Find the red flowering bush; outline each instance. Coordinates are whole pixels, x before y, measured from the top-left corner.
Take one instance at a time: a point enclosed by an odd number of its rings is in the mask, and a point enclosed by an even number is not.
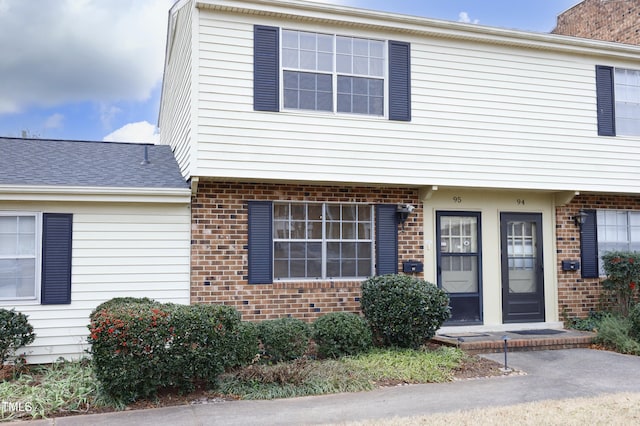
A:
[[[232,307],[212,305],[189,305],[163,304],[146,299],[121,299],[98,307],[90,316],[89,335],[88,341],[91,345],[92,365],[97,378],[106,393],[115,399],[126,403],[137,399],[156,395],[159,389],[171,387],[185,392],[192,390],[196,381],[202,381],[211,384],[225,369],[247,363],[258,353],[257,334],[254,327],[241,322],[240,313]]]
[[[633,304],[637,297],[637,284],[640,283],[640,253],[616,251],[617,252],[609,252],[602,256],[605,272],[607,277],[603,282],[604,289],[609,292],[610,296],[615,301],[618,312],[624,316],[628,315]]]

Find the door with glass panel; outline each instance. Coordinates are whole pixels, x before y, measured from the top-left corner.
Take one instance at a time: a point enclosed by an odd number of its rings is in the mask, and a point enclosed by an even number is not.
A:
[[[503,309],[503,322],[508,323],[545,321],[544,301],[542,227],[542,215],[533,213],[501,213],[501,249]]]
[[[438,286],[449,294],[452,317],[447,324],[470,324],[482,322],[481,273],[481,236],[480,212],[437,212],[436,216],[437,222],[437,264]]]

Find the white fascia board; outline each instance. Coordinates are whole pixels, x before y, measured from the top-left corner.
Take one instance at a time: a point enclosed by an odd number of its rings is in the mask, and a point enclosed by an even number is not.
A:
[[[639,46],[552,34],[530,32],[449,21],[385,12],[362,9],[325,3],[296,0],[196,0],[196,8],[220,10],[296,19],[302,17],[306,20],[403,33],[434,37],[468,40],[484,43],[522,47],[576,54],[585,54],[637,61],[640,54]]]
[[[189,204],[191,199],[191,190],[187,188],[132,188],[104,187],[44,186],[12,185],[0,185],[0,201],[48,201],[113,202],[160,203]]]

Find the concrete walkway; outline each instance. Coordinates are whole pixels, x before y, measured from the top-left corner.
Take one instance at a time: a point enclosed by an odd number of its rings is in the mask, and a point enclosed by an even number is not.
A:
[[[640,357],[622,355],[611,352],[585,349],[508,353],[508,365],[527,374],[492,378],[467,380],[442,384],[413,385],[387,388],[366,392],[265,401],[235,401],[134,411],[57,418],[29,423],[39,425],[110,425],[127,426],[152,424],[157,425],[296,425],[329,424],[370,419],[405,417],[491,406],[509,405],[540,400],[596,396],[609,393],[628,392],[640,392]],[[504,354],[483,355],[500,363],[504,362]]]

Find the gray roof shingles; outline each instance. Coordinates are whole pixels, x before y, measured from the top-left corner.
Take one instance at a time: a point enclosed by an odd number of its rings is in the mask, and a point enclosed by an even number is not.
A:
[[[0,185],[67,186],[95,187],[160,188],[189,188],[181,173],[177,163],[169,146],[159,145],[105,142],[32,139],[9,138],[0,137]],[[149,164],[143,164],[145,146],[147,147]]]

